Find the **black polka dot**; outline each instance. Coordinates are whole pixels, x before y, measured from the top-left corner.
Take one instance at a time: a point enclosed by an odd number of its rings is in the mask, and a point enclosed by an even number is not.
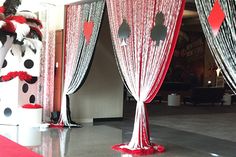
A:
[[[5,59],[3,64],[2,67],[3,68],[5,68],[7,65],[7,61]]]
[[[26,80],[27,83],[32,84],[36,83],[38,79],[38,77],[32,77],[32,79],[30,80]]]
[[[12,115],[12,111],[11,108],[5,108],[4,110],[4,114],[6,117],[10,117]]]
[[[34,62],[30,59],[26,59],[28,60],[25,60],[24,64],[25,68],[30,69],[34,66]]]
[[[35,96],[33,95],[31,95],[29,99],[30,104],[31,103],[35,103]]]
[[[22,87],[22,91],[25,93],[27,93],[29,88],[28,84],[25,83]]]

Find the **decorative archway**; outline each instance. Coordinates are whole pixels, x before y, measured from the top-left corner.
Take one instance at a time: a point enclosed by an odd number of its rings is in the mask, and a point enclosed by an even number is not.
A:
[[[127,0],[123,0],[119,1],[115,0],[107,0],[108,13],[110,25],[117,63],[124,83],[129,91],[136,100],[137,104],[133,133],[131,140],[128,144],[123,144],[115,145],[112,149],[131,154],[151,154],[157,152],[164,152],[164,146],[154,144],[150,142],[150,138],[148,120],[145,104],[150,102],[156,95],[164,79],[170,63],[173,54],[179,31],[182,19],[182,16],[185,4],[185,0],[173,0],[169,1],[163,0],[141,0],[137,1]]]

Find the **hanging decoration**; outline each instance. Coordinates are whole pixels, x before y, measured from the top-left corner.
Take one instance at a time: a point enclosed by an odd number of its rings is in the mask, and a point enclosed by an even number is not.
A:
[[[24,23],[26,22],[26,21],[24,17],[20,16],[15,16],[16,12],[17,12],[17,8],[21,5],[21,1],[19,0],[4,0],[6,1],[2,4],[4,5],[0,7],[0,70],[1,70],[5,57],[13,42],[20,41],[22,41],[25,36],[29,33],[30,29],[28,25]]]
[[[208,17],[211,13],[212,5],[213,7],[214,3],[212,0],[207,0],[203,1],[199,0],[195,0],[196,6],[199,16],[202,27],[204,33],[210,50],[218,68],[220,68],[224,79],[227,83],[234,93],[236,93],[236,52],[235,48],[236,44],[236,20],[235,16],[236,10],[235,5],[236,7],[236,2],[231,0],[226,0],[222,1],[218,0],[218,2],[224,13],[225,17],[225,18],[219,30],[217,36],[213,33],[211,25],[209,24]]]
[[[219,0],[216,0],[214,5],[211,11],[209,16],[208,17],[208,21],[210,26],[211,26],[214,37],[215,36],[217,35],[221,25],[222,25],[223,22],[225,18],[225,15],[219,3]]]
[[[156,44],[158,47],[161,40],[164,41],[165,38],[167,33],[167,27],[164,25],[163,25],[165,18],[163,13],[157,13],[156,18],[155,25],[152,29],[151,33],[151,37],[153,41],[156,41]]]
[[[22,36],[22,40],[18,40],[16,37],[11,47],[4,60],[4,63],[1,70],[0,75],[0,84],[1,94],[0,99],[2,100],[2,104],[11,104],[9,107],[13,114],[6,118],[5,120],[3,115],[1,119],[1,124],[8,124],[21,125],[28,124],[29,121],[26,119],[21,119],[21,111],[17,109],[20,108],[22,104],[34,104],[39,101],[37,96],[39,89],[37,85],[40,74],[40,55],[42,44],[37,38],[32,37],[28,37],[29,32],[26,36]],[[18,17],[25,20],[25,25],[30,26],[27,19],[21,12],[17,12],[16,15]],[[41,115],[40,113],[36,121],[30,121],[36,124],[36,123],[41,122]],[[28,11],[26,11],[29,15],[34,14]],[[33,35],[37,37],[37,34]],[[1,107],[4,109],[4,106]]]
[[[97,38],[103,13],[105,2],[104,0],[98,0],[100,1],[92,2],[76,3],[66,6],[66,14],[65,37],[65,72],[64,89],[62,94],[62,98],[61,113],[59,123],[69,127],[73,126],[78,127],[81,126],[72,121],[69,100],[69,95],[77,91],[83,84],[89,70],[94,52],[94,48],[96,43]],[[89,29],[84,31],[84,24],[88,22],[86,22],[83,21],[92,21],[86,29]],[[91,27],[93,24],[93,29]],[[93,33],[90,35],[91,31]]]
[[[92,21],[87,21],[85,22],[84,23],[84,34],[86,41],[87,44],[89,44],[91,36],[92,36],[94,26],[94,22]]]
[[[120,1],[114,0],[107,0],[108,15],[113,43],[115,50],[115,55],[120,73],[128,91],[130,92],[137,102],[135,120],[131,141],[126,144],[119,144],[112,147],[113,149],[124,153],[142,155],[165,151],[164,146],[152,143],[150,140],[148,117],[146,109],[146,104],[150,102],[156,95],[164,79],[168,69],[174,50],[182,20],[182,16],[185,4],[185,0],[137,0],[139,1],[127,0]],[[123,46],[122,41],[119,36],[120,24],[126,19],[125,23],[129,24],[130,34],[126,39],[127,45]],[[127,36],[128,33],[123,33]]]
[[[122,5],[121,3],[122,6],[121,8],[121,12],[123,20],[123,21],[119,28],[118,32],[118,36],[121,40],[121,45],[119,46],[126,46],[127,44],[126,40],[128,39],[131,33],[131,30],[129,25],[126,19],[126,15],[124,14],[124,10],[125,0],[123,0],[121,1]]]
[[[119,37],[122,41],[121,46],[126,46],[127,45],[126,40],[130,36],[131,32],[130,28],[126,20],[124,18],[123,21],[120,27],[119,28],[118,33]]]

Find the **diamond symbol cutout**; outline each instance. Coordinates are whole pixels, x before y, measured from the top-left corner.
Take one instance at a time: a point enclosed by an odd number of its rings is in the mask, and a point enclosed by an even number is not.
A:
[[[218,34],[220,27],[222,24],[225,18],[225,14],[220,5],[219,1],[217,0],[216,0],[212,9],[212,11],[211,11],[209,16],[208,17],[208,21],[210,25],[212,28],[213,35],[216,36]]]

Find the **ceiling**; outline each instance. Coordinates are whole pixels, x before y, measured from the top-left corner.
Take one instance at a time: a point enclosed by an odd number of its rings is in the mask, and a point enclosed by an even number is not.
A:
[[[197,12],[194,0],[186,0],[186,3],[184,13],[184,18],[197,17],[198,13],[197,15]]]
[[[96,1],[94,0],[33,0],[35,1],[29,0],[21,0],[22,2],[22,3],[19,8],[19,10],[25,9],[33,11],[38,10],[42,7],[49,6],[63,5],[76,2],[83,2]],[[186,9],[184,13],[184,18],[188,18],[191,17],[196,16],[196,10],[194,2],[194,0],[186,0]],[[0,4],[4,3],[5,0],[0,0]]]
[[[46,7],[54,6],[63,5],[76,2],[82,2],[97,1],[95,0],[21,0],[22,2],[18,10],[29,10],[34,12]],[[187,31],[201,31],[200,24],[198,16],[196,9],[194,0],[186,0],[186,4],[183,19],[182,30]],[[6,0],[0,0],[0,4],[4,4],[2,3]]]
[[[185,32],[202,32],[202,28],[201,27],[200,22],[196,8],[194,0],[186,0],[185,12],[184,13],[182,24],[181,30]]]

